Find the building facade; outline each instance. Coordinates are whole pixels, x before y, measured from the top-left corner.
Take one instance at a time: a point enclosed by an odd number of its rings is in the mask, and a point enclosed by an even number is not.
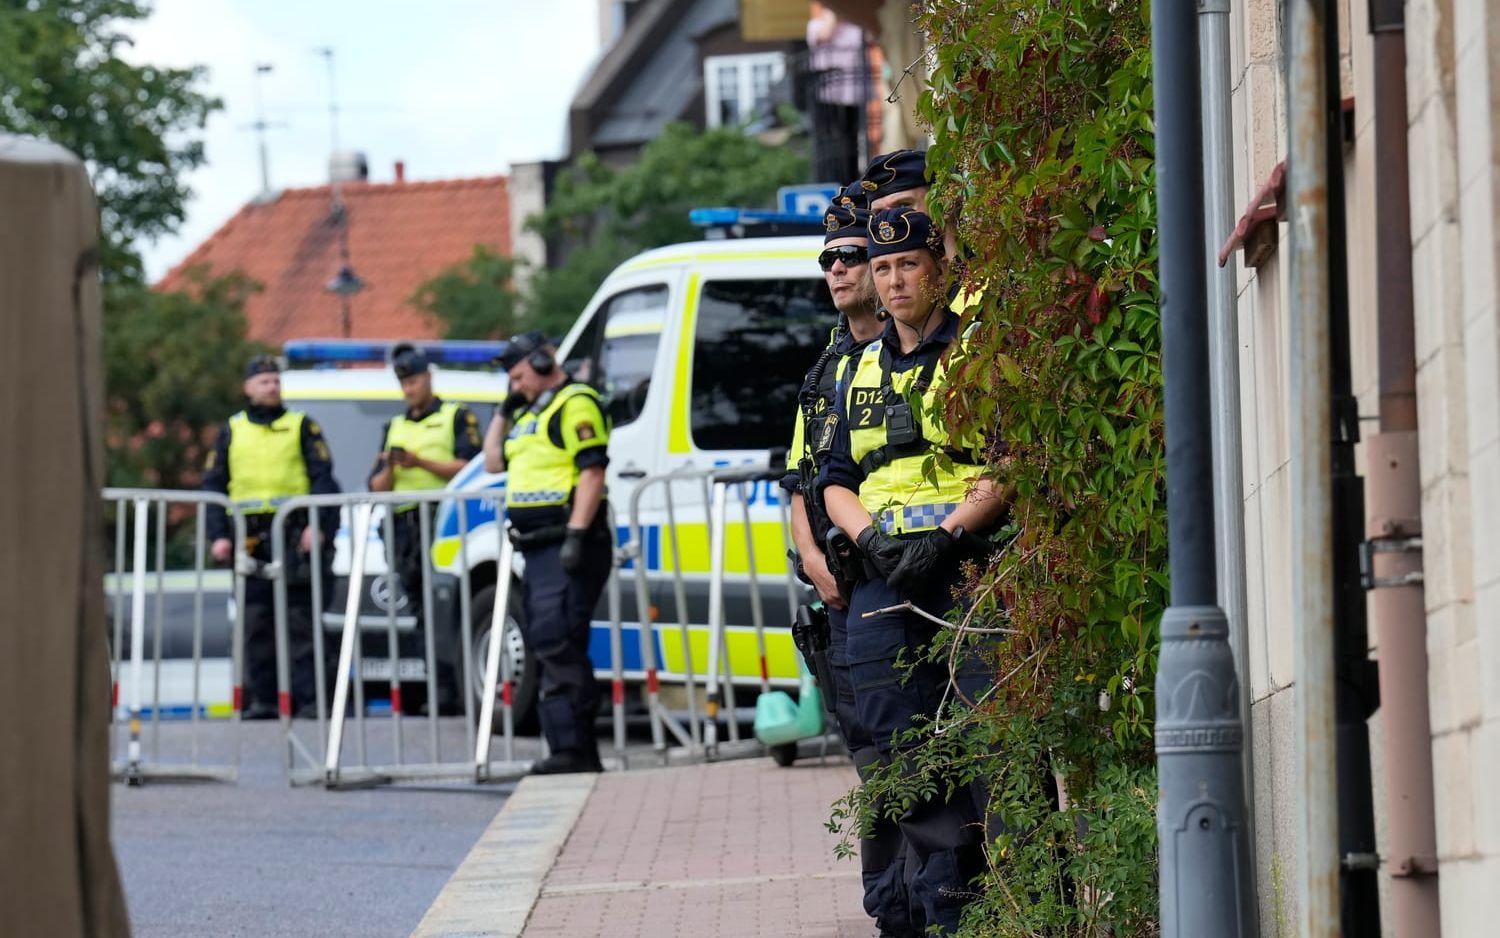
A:
[[[1369,617],[1370,655],[1377,662],[1397,630],[1424,627],[1436,845],[1435,861],[1442,932],[1453,937],[1491,934],[1500,885],[1500,803],[1487,784],[1500,776],[1500,308],[1496,277],[1497,154],[1500,11],[1477,0],[1412,0],[1404,4],[1412,298],[1414,315],[1424,621],[1383,621],[1374,603]],[[1288,149],[1285,2],[1246,0],[1230,5],[1230,76],[1235,200],[1246,207],[1238,237],[1226,243],[1235,275],[1248,657],[1241,674],[1250,684],[1257,882],[1262,935],[1298,934],[1301,891],[1297,815],[1301,793],[1296,756],[1296,635],[1292,534],[1289,255],[1278,189]],[[1375,124],[1377,54],[1369,10],[1404,6],[1340,0],[1340,71],[1348,136],[1345,153],[1350,352],[1361,427],[1373,434],[1378,411],[1380,266],[1375,257],[1382,220]],[[1388,804],[1385,791],[1387,749],[1380,710],[1370,721],[1376,821],[1382,864],[1383,931],[1394,935],[1390,878],[1399,865],[1388,849],[1393,813],[1423,808]],[[1357,451],[1358,470],[1368,478],[1372,470],[1368,435]],[[1209,233],[1226,242],[1229,231]]]

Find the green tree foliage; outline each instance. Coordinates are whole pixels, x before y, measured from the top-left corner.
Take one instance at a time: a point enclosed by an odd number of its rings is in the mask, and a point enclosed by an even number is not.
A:
[[[559,179],[545,212],[527,221],[529,226],[566,250],[563,264],[533,276],[525,305],[527,314],[539,322],[566,324],[572,322],[604,277],[620,262],[645,249],[698,239],[702,233],[690,223],[688,213],[693,207],[718,206],[754,207],[768,204],[779,187],[806,179],[807,159],[787,148],[768,146],[737,128],[718,128],[700,132],[687,124],[673,123],[642,149],[639,160],[625,169],[610,168],[592,154],[584,154]]]
[[[241,364],[258,348],[247,341],[243,302],[255,286],[238,275],[214,279],[198,273],[185,293],[155,293],[145,287],[137,244],[175,230],[183,219],[190,192],[185,175],[205,161],[200,135],[207,118],[221,103],[199,91],[204,68],[173,69],[127,62],[119,54],[130,43],[123,27],[147,17],[150,6],[137,0],[0,0],[0,130],[46,138],[84,158],[98,197],[101,217],[101,268],[105,286],[103,347],[108,407],[109,480],[112,484],[194,487],[211,430],[240,404]]]
[[[971,935],[1134,936],[1157,932],[1152,721],[1158,626],[1167,591],[1162,400],[1156,261],[1151,72],[1147,5],[1113,0],[926,0],[919,17],[936,50],[935,70],[918,109],[932,128],[933,213],[956,224],[966,258],[956,273],[965,288],[981,293],[974,353],[961,364],[944,414],[958,433],[999,430],[985,472],[1017,489],[1006,547],[988,568],[973,571],[971,625],[1012,629],[992,654],[997,684],[984,699],[910,735],[916,749],[907,765],[885,771],[849,799],[834,816],[847,829],[874,810],[896,811],[917,792],[938,790],[946,779],[986,779],[991,793],[990,870],[965,920]],[[1052,773],[1061,778],[1066,805],[1058,810],[1043,782]]]
[[[485,339],[506,337],[514,333],[517,310],[517,296],[511,284],[516,264],[485,245],[476,245],[467,261],[452,266],[421,285],[411,299],[413,304],[441,324],[446,339]]]
[[[104,337],[107,398],[107,441],[110,452],[108,476],[111,485],[194,489],[200,482],[203,462],[218,425],[242,405],[242,367],[251,354],[267,350],[247,341],[243,303],[259,286],[238,274],[215,278],[200,270],[189,272],[191,287],[184,292],[158,293],[137,285],[117,288]]]
[[[0,129],[40,137],[66,147],[86,161],[100,203],[102,224],[102,270],[106,283],[141,280],[142,272],[135,244],[142,237],[153,238],[174,230],[183,218],[189,191],[184,176],[204,161],[203,146],[197,135],[220,102],[197,91],[203,68],[173,69],[127,63],[118,53],[129,41],[120,24],[145,18],[150,8],[137,0],[0,0]]]

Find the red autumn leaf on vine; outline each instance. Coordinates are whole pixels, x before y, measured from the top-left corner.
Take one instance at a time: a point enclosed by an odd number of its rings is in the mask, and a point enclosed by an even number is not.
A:
[[[1090,240],[1097,242],[1102,242],[1107,240],[1107,229],[1102,225],[1096,225],[1089,229],[1087,235]]]
[[[1085,307],[1086,315],[1091,323],[1097,324],[1102,320],[1103,316],[1109,305],[1108,293],[1101,284],[1096,283],[1089,292]]]

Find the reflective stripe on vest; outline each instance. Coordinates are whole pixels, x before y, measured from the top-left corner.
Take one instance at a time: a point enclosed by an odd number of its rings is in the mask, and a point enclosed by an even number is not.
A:
[[[301,447],[301,433],[305,415],[299,412],[287,411],[269,424],[254,423],[243,410],[229,419],[230,437],[227,456],[229,476],[228,497],[247,514],[272,513],[285,498],[310,493],[310,483]]]
[[[420,420],[409,420],[404,413],[392,419],[386,437],[386,450],[399,447],[426,460],[450,461],[455,458],[454,446],[455,424],[459,404],[445,402],[433,413]],[[448,480],[424,468],[394,466],[392,491],[410,491],[440,489],[446,487]]]
[[[570,399],[586,395],[598,406],[600,397],[592,387],[581,383],[566,384],[538,410],[527,409],[517,418],[504,445],[507,480],[506,494],[508,507],[533,508],[565,505],[570,500],[579,475],[574,459],[565,446],[559,446],[549,436],[549,424]]]
[[[890,374],[891,389],[911,403],[916,430],[927,443],[919,452],[896,456],[869,469],[858,491],[860,502],[885,533],[913,533],[937,528],[964,500],[972,481],[981,469],[965,451],[957,448],[940,416],[942,387],[949,362],[945,359],[936,366],[930,385],[919,393],[913,388],[923,367]],[[885,379],[882,363],[883,339],[865,348],[849,379],[846,401],[852,459],[858,464],[871,465],[879,460],[866,458],[886,448],[885,400],[882,389]],[[953,463],[946,469],[932,460],[940,452],[948,454]]]

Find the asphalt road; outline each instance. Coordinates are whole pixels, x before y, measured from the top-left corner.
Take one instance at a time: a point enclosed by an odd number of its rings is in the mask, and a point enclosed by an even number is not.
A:
[[[283,748],[276,722],[244,723],[241,771],[237,783],[148,783],[140,788],[113,785],[113,821],[115,848],[125,886],[135,936],[177,936],[408,935],[505,800],[514,785],[401,787],[348,791],[288,787],[282,768]],[[162,757],[181,745],[186,724],[163,725]],[[212,762],[228,724],[205,726],[205,759]]]

